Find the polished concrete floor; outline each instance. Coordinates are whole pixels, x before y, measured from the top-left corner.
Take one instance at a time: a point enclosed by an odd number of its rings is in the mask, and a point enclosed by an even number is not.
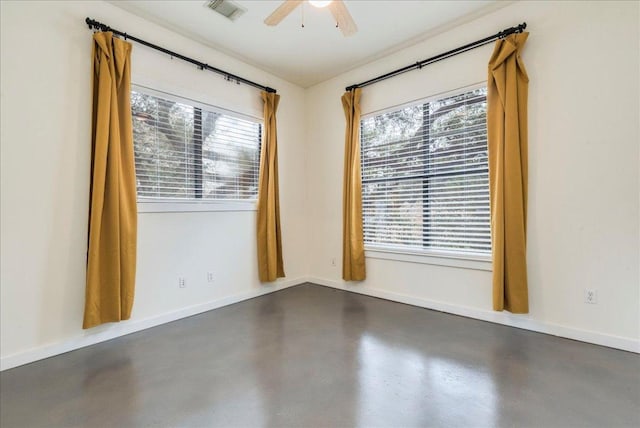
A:
[[[469,319],[313,285],[302,285],[0,373],[0,424],[3,428],[16,427],[367,427],[490,427],[500,426],[537,427],[640,427],[640,359],[639,355]]]

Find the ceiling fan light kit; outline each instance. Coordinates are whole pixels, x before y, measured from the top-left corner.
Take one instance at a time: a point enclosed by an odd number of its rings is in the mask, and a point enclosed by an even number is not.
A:
[[[311,5],[317,8],[323,8],[327,6],[331,3],[332,0],[308,0]]]
[[[357,32],[357,27],[353,19],[346,6],[342,0],[332,0],[326,1],[307,0],[311,5],[318,8],[328,8],[336,22],[338,27],[344,36],[351,36]],[[303,3],[303,0],[287,0],[282,3],[275,11],[264,20],[264,23],[269,26],[276,26],[299,6]]]

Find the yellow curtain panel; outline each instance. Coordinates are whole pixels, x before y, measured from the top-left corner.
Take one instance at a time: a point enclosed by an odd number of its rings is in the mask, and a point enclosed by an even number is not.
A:
[[[283,265],[279,199],[276,111],[278,107],[280,96],[276,94],[263,91],[262,96],[264,104],[264,125],[261,152],[259,179],[257,225],[257,241],[259,278],[261,282],[271,282],[285,275]]]
[[[362,198],[360,142],[360,120],[361,112],[360,107],[361,89],[357,88],[346,93],[341,97],[346,121],[343,194],[343,280],[348,281],[360,281],[366,278],[362,216]]]
[[[493,308],[497,311],[507,310],[513,313],[528,313],[528,292],[526,258],[526,241],[528,166],[528,131],[527,122],[528,76],[520,54],[529,33],[521,33],[511,35],[496,42],[495,48],[488,67],[488,110],[487,114],[489,165],[493,277]]]
[[[100,32],[93,35],[93,91],[92,148],[88,250],[85,306],[83,328],[89,328],[105,323],[129,319],[133,303],[135,282],[137,225],[136,184],[130,98],[130,66],[131,44],[113,37],[112,32]]]

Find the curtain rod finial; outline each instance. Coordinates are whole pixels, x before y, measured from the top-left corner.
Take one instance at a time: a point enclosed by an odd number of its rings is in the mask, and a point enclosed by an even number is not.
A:
[[[85,23],[88,25],[89,29],[92,29],[94,25],[94,20],[88,17],[85,19]]]

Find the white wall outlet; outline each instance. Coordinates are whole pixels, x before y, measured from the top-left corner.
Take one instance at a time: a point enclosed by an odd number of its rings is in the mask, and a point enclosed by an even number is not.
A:
[[[336,266],[336,258],[332,258],[331,261],[331,266],[334,267]]]
[[[207,281],[210,283],[214,282],[214,276],[213,272],[207,272]]]
[[[584,292],[584,299],[585,303],[590,304],[597,304],[598,300],[598,297],[597,290],[593,289],[585,289]]]
[[[178,287],[181,288],[186,288],[186,282],[184,277],[179,277],[178,280]]]

